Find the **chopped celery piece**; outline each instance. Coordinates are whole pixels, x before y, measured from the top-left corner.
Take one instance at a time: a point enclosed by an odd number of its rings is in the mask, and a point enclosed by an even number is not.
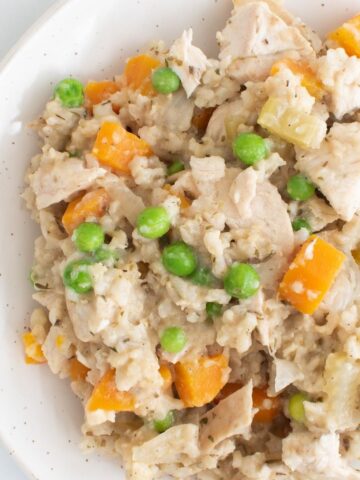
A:
[[[305,113],[293,107],[289,107],[280,99],[274,97],[270,97],[263,107],[259,116],[258,123],[264,128],[288,142],[303,148],[318,148],[326,134],[326,123],[320,118],[310,114]]]

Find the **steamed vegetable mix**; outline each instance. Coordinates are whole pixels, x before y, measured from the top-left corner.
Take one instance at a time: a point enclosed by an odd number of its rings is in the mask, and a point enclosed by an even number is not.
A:
[[[169,411],[166,416],[162,419],[156,420],[153,421],[154,428],[158,433],[162,433],[169,429],[171,427],[172,427],[175,421],[174,411]]]
[[[306,61],[296,61],[290,58],[286,58],[277,62],[272,66],[271,73],[273,75],[277,74],[282,68],[287,68],[296,75],[301,78],[301,82],[302,86],[306,88],[310,94],[320,101],[323,96],[325,92],[324,87],[321,81],[317,79],[316,75],[314,71]]]
[[[66,266],[63,275],[63,279],[65,286],[69,288],[78,294],[82,294],[90,292],[93,288],[92,279],[88,267],[94,262],[90,259],[85,259],[72,261]]]
[[[169,390],[171,387],[173,383],[172,375],[170,367],[166,363],[162,363],[159,368],[159,372],[162,378],[164,383],[163,386],[164,390]]]
[[[184,277],[191,275],[195,270],[197,266],[197,259],[195,254],[192,248],[183,242],[179,241],[172,244],[164,248],[162,255],[162,262],[166,270],[170,273],[177,276]]]
[[[180,208],[183,210],[187,209],[191,204],[191,203],[187,197],[181,192],[175,190],[169,184],[165,184],[167,185],[164,185],[163,189],[168,192],[172,195],[180,199]]]
[[[153,239],[159,238],[166,234],[169,230],[171,226],[171,223],[169,215],[164,207],[148,207],[140,213],[137,219],[137,227],[139,234],[146,238]]]
[[[155,70],[152,75],[152,84],[154,89],[159,93],[164,94],[168,94],[176,92],[180,88],[181,84],[180,78],[178,76],[171,68],[167,67],[162,67]]]
[[[241,299],[245,299],[254,295],[260,287],[260,277],[256,270],[251,265],[243,263],[234,263],[228,270],[224,278],[224,287],[227,293],[233,297]]]
[[[307,200],[313,196],[315,192],[315,187],[305,176],[298,174],[299,175],[294,175],[288,180],[287,187],[287,191],[290,197],[294,200],[303,201]]]
[[[176,363],[174,368],[175,372],[175,385],[178,393],[181,399],[187,407],[200,407],[212,401],[216,396],[225,384],[227,377],[226,373],[228,368],[228,360],[222,353],[214,356],[202,356],[195,360],[183,361]]]
[[[167,327],[163,332],[160,339],[160,344],[164,351],[171,353],[178,353],[183,350],[186,345],[187,341],[186,335],[183,329],[179,327]]]
[[[75,230],[72,237],[76,246],[78,250],[82,252],[89,253],[94,252],[100,248],[104,244],[105,235],[103,230],[101,226],[95,223],[85,222],[78,226]]]
[[[160,66],[160,62],[156,58],[143,54],[130,58],[127,62],[125,67],[124,76],[128,87],[134,90],[138,90],[140,94],[147,96],[152,96],[157,94],[152,85],[151,77],[154,70]]]
[[[69,362],[69,371],[70,377],[72,381],[84,381],[86,378],[88,371],[89,373],[89,368],[88,368],[83,364],[76,359],[77,358],[71,358]]]
[[[285,140],[297,146],[304,148],[318,148],[326,133],[326,123],[320,117],[303,112],[293,107],[288,107],[287,103],[276,97],[270,97],[264,105],[259,115],[258,122],[263,128]]]
[[[24,347],[25,353],[25,360],[27,364],[39,364],[46,363],[46,359],[42,351],[41,345],[39,344],[32,332],[27,332],[22,335],[22,339]]]
[[[71,235],[72,231],[88,218],[91,217],[101,218],[105,213],[111,199],[105,189],[100,188],[89,192],[88,193],[82,194],[77,197],[69,203],[62,218],[62,223],[67,233]]]
[[[292,419],[300,423],[304,423],[305,419],[305,414],[304,401],[308,401],[308,397],[305,393],[299,392],[292,395],[289,400],[288,408],[290,416]]]
[[[275,417],[280,413],[281,407],[280,402],[278,397],[272,397],[268,396],[266,388],[253,388],[253,407],[259,410],[254,417],[254,423],[271,423]]]
[[[222,305],[216,302],[207,302],[206,305],[206,312],[209,318],[212,318],[220,316],[222,311]]]
[[[262,160],[266,157],[268,153],[268,149],[266,145],[265,140],[260,136],[256,134],[252,133],[240,133],[234,140],[232,146],[234,155],[246,165],[250,166],[255,164]]]
[[[284,276],[279,288],[279,293],[282,299],[286,300],[302,313],[309,314],[313,314],[321,302],[327,292],[333,283],[345,259],[345,255],[333,246],[318,236],[313,235],[304,243]]]
[[[74,108],[82,106],[84,102],[84,88],[81,82],[77,80],[72,78],[68,78],[63,80],[56,85],[55,90],[55,98],[58,98],[64,107],[69,108]]]
[[[106,101],[115,93],[120,90],[118,86],[114,81],[102,81],[96,82],[92,81],[87,84],[85,88],[85,97],[87,105],[90,108],[98,104],[102,103]]]
[[[214,107],[211,107],[207,108],[195,109],[191,122],[193,127],[194,127],[201,132],[205,132],[215,108]]]
[[[133,134],[128,132],[118,123],[108,121],[103,123],[97,135],[96,141],[92,151],[93,154],[98,160],[101,165],[111,168],[115,173],[122,174],[129,174],[129,164],[135,156],[150,156],[152,153],[150,146],[143,140]]]
[[[115,375],[115,370],[111,369],[110,368],[95,386],[86,406],[87,410],[92,411],[100,410],[120,412],[126,411],[130,412],[134,410],[135,404],[135,398],[131,392],[127,392],[119,391],[116,386]]]
[[[215,279],[211,271],[208,267],[198,266],[196,270],[191,274],[189,278],[193,284],[201,286],[210,287],[214,285]]]
[[[170,164],[167,169],[167,175],[170,176],[175,174],[185,169],[184,163],[179,160],[176,160]]]
[[[110,248],[106,245],[104,245],[98,249],[94,252],[94,258],[96,262],[108,262],[113,263],[117,261],[120,257],[119,252],[116,250]]]
[[[310,225],[308,221],[306,219],[300,218],[296,218],[292,223],[293,230],[295,231],[299,231],[302,229],[304,229],[311,233],[312,230]]]
[[[349,20],[328,35],[329,39],[335,42],[346,51],[346,53],[350,56],[354,55],[360,57],[360,43],[359,39],[360,31],[360,15],[358,15],[353,18]]]

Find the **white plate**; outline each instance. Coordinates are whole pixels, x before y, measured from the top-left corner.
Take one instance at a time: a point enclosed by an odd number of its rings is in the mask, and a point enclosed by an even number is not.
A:
[[[0,436],[6,445],[27,472],[30,478],[41,480],[77,480],[86,476],[87,480],[120,480],[119,465],[95,455],[88,458],[82,455],[77,447],[82,416],[80,405],[70,391],[69,384],[51,375],[46,366],[24,366],[20,335],[32,309],[30,286],[27,279],[32,262],[33,240],[37,231],[19,197],[22,188],[24,172],[31,157],[37,150],[37,140],[25,125],[40,113],[56,81],[71,74],[84,80],[100,78],[120,72],[125,58],[137,52],[150,40],[162,38],[168,42],[178,36],[185,27],[193,26],[195,33],[195,42],[209,54],[215,50],[214,32],[222,27],[231,7],[230,0],[90,0],[68,0],[59,3],[31,30],[2,65],[0,76],[0,228],[1,236],[0,273]],[[360,10],[360,0],[286,0],[287,6],[323,34]]]

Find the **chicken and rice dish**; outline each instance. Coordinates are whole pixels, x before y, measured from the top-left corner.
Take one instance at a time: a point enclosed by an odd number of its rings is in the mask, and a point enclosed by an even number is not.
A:
[[[42,143],[42,151],[33,158],[27,172],[24,199],[42,232],[35,242],[34,263],[30,275],[39,307],[34,310],[23,338],[27,364],[47,363],[53,373],[67,379],[84,406],[83,450],[99,449],[120,459],[130,480],[173,478],[207,480],[360,480],[360,335],[360,15],[331,32],[324,41],[274,0],[234,0],[234,8],[223,30],[217,33],[219,58],[209,58],[193,44],[191,28],[169,47],[162,42],[151,43],[147,51],[127,60],[123,73],[110,80],[82,82],[70,77],[59,82],[41,117],[34,124]]]

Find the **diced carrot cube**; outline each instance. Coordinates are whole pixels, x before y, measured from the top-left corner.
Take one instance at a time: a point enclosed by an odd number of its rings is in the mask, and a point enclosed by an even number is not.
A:
[[[119,87],[115,82],[111,81],[104,81],[94,82],[94,81],[88,83],[85,88],[85,92],[86,102],[87,106],[90,108],[107,100],[111,97],[111,95],[119,91]]]
[[[69,203],[62,218],[62,222],[66,232],[70,235],[76,227],[85,221],[89,217],[94,217],[99,218],[104,215],[111,199],[105,189],[99,187],[99,189],[83,194],[77,197]]]
[[[254,423],[269,423],[277,416],[280,411],[280,401],[278,397],[269,397],[267,394],[267,388],[258,388],[254,387],[252,396],[253,400],[253,407],[259,410],[254,417]],[[240,383],[227,383],[220,392],[215,399],[216,403],[220,402],[244,386]]]
[[[161,364],[159,370],[159,372],[162,377],[164,382],[163,386],[164,390],[167,390],[171,388],[173,382],[171,370],[167,364]]]
[[[226,356],[222,354],[212,356],[203,356],[193,361],[184,361],[176,363],[174,367],[175,375],[175,385],[178,393],[181,399],[187,407],[200,407],[212,401],[226,383],[228,370],[228,360]]]
[[[355,261],[359,266],[360,264],[360,248],[358,245],[358,247],[351,251],[353,257]]]
[[[302,86],[306,88],[311,95],[320,100],[324,94],[324,90],[322,82],[318,80],[315,73],[312,69],[309,64],[304,61],[295,61],[289,58],[285,58],[277,62],[273,65],[271,70],[271,74],[274,75],[280,71],[281,67],[285,67],[289,69],[293,73],[301,78],[301,82]]]
[[[328,37],[331,40],[335,41],[338,45],[344,49],[349,56],[353,56],[354,55],[360,57],[360,15],[358,15],[353,18],[349,20],[337,29],[329,34]]]
[[[238,390],[243,387],[243,384],[239,383],[233,383],[229,382],[224,386],[214,400],[216,404],[217,403],[218,403],[237,391]]]
[[[129,164],[135,156],[151,156],[152,152],[151,148],[146,142],[135,135],[126,131],[120,124],[113,122],[104,122],[98,133],[96,141],[93,149],[93,153],[97,158],[100,164],[109,167],[117,173],[122,174],[129,174]]]
[[[130,392],[119,391],[116,386],[115,377],[115,369],[110,369],[102,378],[96,386],[95,386],[91,396],[87,404],[87,409],[90,411],[94,411],[98,409],[109,411],[114,411],[118,412],[123,411],[133,411],[135,406],[135,400],[133,394]]]
[[[88,372],[89,372],[89,369],[75,358],[73,358],[69,360],[69,371],[71,380],[74,381],[85,380]]]
[[[215,108],[211,107],[209,108],[204,108],[196,110],[193,116],[191,121],[192,125],[200,131],[204,132],[205,131],[207,127],[211,117],[215,109]]]
[[[289,268],[280,284],[279,291],[280,297],[290,303],[301,312],[305,314],[312,314],[317,308],[325,295],[333,283],[345,259],[345,255],[330,244],[314,234],[304,243]]]
[[[255,415],[253,421],[256,423],[271,423],[274,418],[279,414],[280,410],[280,401],[278,397],[268,397],[266,388],[254,388],[252,397],[253,399],[253,407],[259,410]]]
[[[46,363],[46,359],[43,353],[41,346],[37,341],[33,334],[31,332],[27,332],[22,335],[22,337],[25,353],[25,362],[28,364],[41,364]]]
[[[179,198],[180,200],[180,208],[183,210],[188,208],[192,205],[191,204],[189,200],[183,193],[179,192],[172,188],[173,187],[169,184],[165,184],[163,188],[165,190],[170,193],[170,194]]]
[[[143,55],[136,56],[129,59],[126,64],[124,73],[126,81],[128,87],[134,90],[138,90],[142,95],[149,96],[153,96],[157,94],[152,85],[151,79],[152,71],[160,66],[160,61],[148,55],[142,54]]]

